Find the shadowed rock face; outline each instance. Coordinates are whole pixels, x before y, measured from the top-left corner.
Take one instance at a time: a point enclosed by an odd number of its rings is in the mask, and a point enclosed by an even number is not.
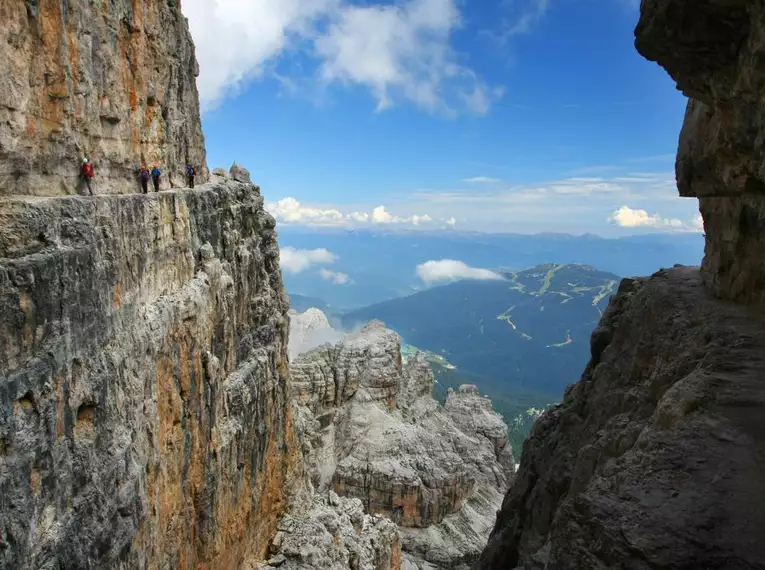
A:
[[[643,0],[635,45],[644,56],[663,65],[689,98],[677,159],[677,177],[681,196],[698,196],[706,230],[706,253],[701,273],[695,268],[677,268],[643,279],[624,281],[592,336],[592,358],[579,383],[567,390],[563,403],[541,416],[525,445],[515,482],[506,496],[488,546],[476,566],[476,570],[611,568],[615,569],[765,568],[765,511],[759,507],[765,494],[765,307],[765,105],[761,102],[765,81],[765,4],[740,0]]]
[[[286,502],[285,489],[296,458],[287,373],[287,301],[280,278],[274,221],[263,209],[263,200],[256,186],[228,181],[191,190],[156,194],[86,198],[6,198],[0,205],[0,442],[0,566],[4,568],[236,568],[249,557],[261,558]]]
[[[748,308],[713,299],[706,291],[696,268],[679,268],[644,279],[623,282],[593,336],[593,357],[580,382],[568,391],[562,404],[539,418],[524,449],[516,480],[506,497],[489,544],[476,568],[574,569],[583,568],[752,568],[765,566],[765,546],[760,539],[765,528],[765,512],[755,506],[765,494],[765,454],[765,433],[760,420],[765,409],[765,315],[759,312],[753,320]]]
[[[715,0],[644,0],[636,33],[636,46],[645,57],[662,65],[690,98],[680,139],[677,161],[677,180],[681,196],[698,197],[705,224],[707,244],[703,268],[705,283],[715,295],[747,303],[765,304],[765,189],[765,108],[761,98],[765,85],[765,5],[741,0],[723,2]]]
[[[102,195],[137,191],[136,170],[142,160],[160,165],[165,173],[162,187],[185,187],[185,166],[187,162],[196,167],[200,184],[208,176],[195,79],[198,71],[194,48],[179,1],[115,0],[99,3],[86,0],[12,1],[0,3],[0,195],[18,194],[48,196],[79,193],[78,173],[83,155],[89,157],[96,167],[96,188]]]

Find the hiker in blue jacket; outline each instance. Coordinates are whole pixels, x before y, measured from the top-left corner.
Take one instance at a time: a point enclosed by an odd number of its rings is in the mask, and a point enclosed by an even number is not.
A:
[[[153,181],[155,192],[159,192],[160,179],[161,175],[161,171],[156,163],[151,173]]]
[[[188,164],[186,168],[188,184],[189,188],[194,188],[195,186],[195,178],[196,172],[194,167]]]

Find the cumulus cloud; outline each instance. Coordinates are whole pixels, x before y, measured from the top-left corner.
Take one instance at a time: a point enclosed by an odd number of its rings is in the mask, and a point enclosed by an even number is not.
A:
[[[291,273],[300,273],[310,268],[315,265],[321,265],[334,263],[337,259],[337,256],[326,249],[303,250],[288,246],[280,249],[280,265],[282,270]]]
[[[441,281],[472,280],[501,280],[505,278],[493,271],[485,269],[471,267],[461,261],[446,259],[442,260],[431,260],[417,266],[416,270],[417,274],[425,283],[430,284]]]
[[[188,19],[195,42],[200,68],[198,87],[203,106],[211,106],[247,81],[262,74],[266,65],[274,60],[292,44],[300,42],[316,33],[315,22],[337,6],[337,0],[221,0],[184,0],[183,10]]]
[[[461,57],[451,48],[451,32],[462,24],[456,0],[405,0],[394,4],[378,2],[360,5],[347,0],[184,0],[184,8],[195,40],[200,67],[198,82],[203,108],[211,106],[252,79],[269,72],[282,83],[294,84],[291,78],[277,71],[279,62],[288,55],[297,51],[309,56],[313,70],[325,84],[333,83],[362,85],[369,90],[376,101],[378,110],[382,110],[401,100],[407,100],[429,111],[468,112],[481,115],[487,112],[492,102],[502,96],[502,90],[488,85],[473,71],[460,63]]]
[[[670,219],[664,218],[657,214],[650,215],[646,210],[640,209],[633,209],[625,205],[616,210],[609,218],[609,221],[623,227],[633,228],[640,227],[679,229],[683,229],[686,225],[679,219],[674,218]]]
[[[374,208],[371,217],[371,222],[378,224],[410,224],[416,226],[423,224],[429,223],[434,221],[432,217],[426,214],[424,215],[414,215],[407,217],[401,217],[393,215],[387,211],[384,206],[379,206]]]
[[[388,225],[394,224],[420,226],[436,222],[433,217],[427,214],[416,214],[409,216],[400,216],[392,214],[382,205],[374,208],[371,213],[355,211],[347,214],[333,208],[322,208],[305,205],[294,198],[288,197],[271,204],[266,204],[266,210],[278,220],[285,223],[292,224],[320,226],[339,226],[365,224]],[[450,223],[449,219],[444,222]]]
[[[350,283],[350,278],[346,273],[337,272],[322,268],[319,272],[321,277],[325,280],[329,281],[334,284],[341,285],[345,285]]]
[[[379,206],[373,209],[371,218],[372,222],[380,224],[388,224],[396,222],[396,217],[387,212],[384,206]]]
[[[339,211],[335,209],[323,209],[310,207],[302,205],[299,201],[291,197],[286,197],[273,204],[268,204],[266,207],[267,211],[276,218],[288,223],[306,223],[334,225],[345,220],[345,216]]]

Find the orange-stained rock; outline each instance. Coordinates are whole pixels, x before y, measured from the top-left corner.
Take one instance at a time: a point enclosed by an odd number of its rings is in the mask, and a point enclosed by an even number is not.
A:
[[[85,0],[10,0],[0,3],[0,196],[17,194],[47,196],[83,193],[78,176],[82,158],[87,156],[96,165],[96,186],[98,193],[123,193],[139,191],[136,170],[142,161],[159,164],[165,173],[164,186],[185,187],[185,166],[188,161],[197,168],[200,184],[208,176],[196,85],[197,63],[187,24],[177,0],[115,0],[96,2]]]
[[[292,426],[287,361],[287,302],[280,277],[274,221],[264,210],[258,187],[230,181],[160,194],[89,198],[6,199],[0,206],[0,357],[0,565],[4,568],[66,567],[225,570],[264,555],[286,503],[298,451]]]

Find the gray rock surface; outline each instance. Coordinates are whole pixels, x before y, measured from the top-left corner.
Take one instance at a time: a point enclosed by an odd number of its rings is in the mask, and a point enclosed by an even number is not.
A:
[[[765,544],[761,539],[765,523],[765,511],[760,506],[765,495],[765,431],[760,420],[765,410],[765,314],[715,299],[706,292],[698,268],[677,268],[646,279],[624,280],[592,339],[608,339],[593,345],[592,359],[579,383],[568,390],[562,404],[545,413],[536,423],[524,450],[516,480],[506,497],[489,545],[475,568],[496,570],[521,566],[526,569],[635,568],[765,568]]]
[[[236,163],[234,163],[230,169],[230,175],[232,179],[238,182],[249,184],[251,183],[249,171],[244,167]]]
[[[297,460],[289,397],[287,346],[287,302],[280,277],[274,219],[263,210],[263,198],[251,187],[232,182],[158,194],[103,197],[3,198],[0,202],[0,408],[0,567],[17,569],[102,568],[235,568],[255,552],[265,549],[286,504],[290,474]]]
[[[340,498],[330,490],[329,494],[315,495],[301,502],[281,521],[277,549],[279,553],[258,568],[265,570],[276,567],[289,570],[350,570],[398,570],[401,566],[401,543],[396,525],[385,517],[366,514],[361,500]]]
[[[360,499],[368,513],[384,515],[399,524],[407,563],[416,567],[461,568],[477,556],[487,539],[503,494],[512,476],[512,454],[507,441],[507,428],[498,414],[492,412],[488,401],[466,389],[451,396],[448,409],[440,406],[430,395],[435,381],[426,360],[419,354],[403,365],[399,336],[375,320],[334,346],[325,346],[303,353],[290,365],[297,405],[295,421],[305,460],[306,475],[313,490],[323,494],[329,488],[341,495]],[[480,410],[474,422],[464,417]],[[504,432],[504,444],[499,441]]]
[[[142,160],[160,165],[164,172],[162,187],[185,187],[185,164],[190,163],[198,170],[197,183],[206,181],[207,170],[196,83],[198,67],[187,23],[176,1],[157,2],[66,0],[31,1],[10,0],[2,2],[0,25],[0,195],[27,195],[50,196],[84,193],[78,176],[82,158],[86,155],[96,167],[95,187],[98,194],[132,193],[140,190],[136,172]]]
[[[645,57],[662,65],[686,95],[690,97],[680,138],[677,160],[677,180],[681,196],[698,197],[705,226],[707,242],[703,270],[706,283],[715,295],[748,303],[765,304],[765,191],[765,161],[763,157],[763,140],[765,136],[765,114],[761,96],[765,86],[764,46],[762,40],[765,29],[765,6],[756,2],[720,2],[716,0],[645,0],[642,4],[640,21],[636,30],[636,46]]]

